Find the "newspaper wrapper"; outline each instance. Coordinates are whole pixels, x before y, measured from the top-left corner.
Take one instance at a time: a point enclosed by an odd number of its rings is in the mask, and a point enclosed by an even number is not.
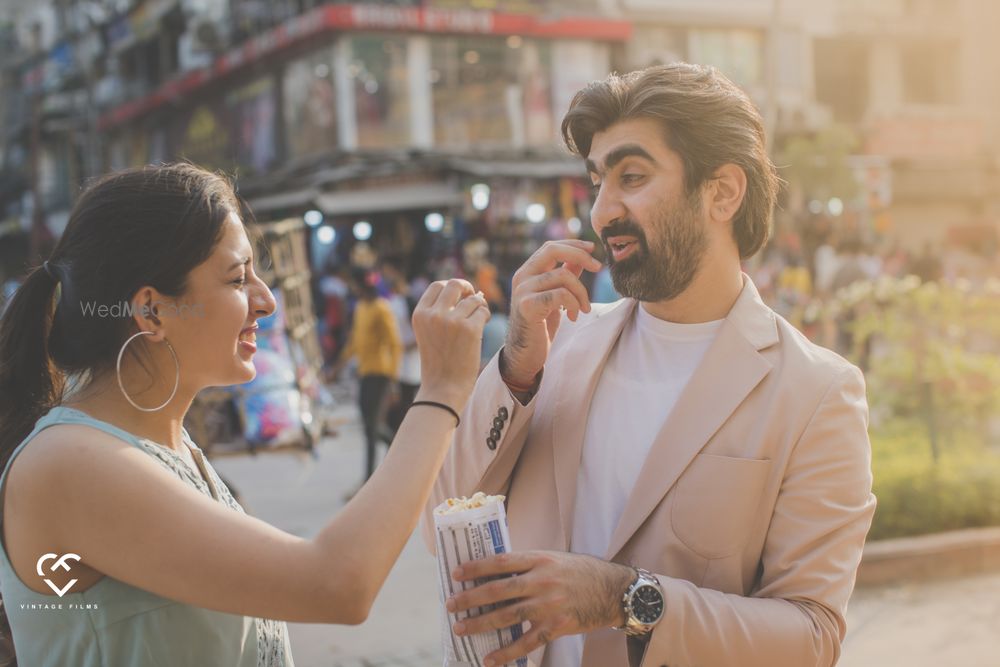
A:
[[[488,558],[494,555],[509,552],[511,548],[503,496],[488,496],[478,493],[471,499],[453,499],[438,506],[434,512],[443,623],[442,638],[444,653],[444,667],[482,667],[484,658],[491,653],[516,641],[523,633],[523,624],[518,624],[504,629],[472,635],[456,636],[452,629],[455,622],[492,611],[498,605],[491,605],[457,613],[447,613],[443,603],[454,594],[486,583],[488,579],[460,582],[451,577],[451,572],[459,565],[468,561]],[[510,664],[518,667],[527,667],[527,659],[523,657]],[[469,509],[462,507],[469,504],[480,506]]]

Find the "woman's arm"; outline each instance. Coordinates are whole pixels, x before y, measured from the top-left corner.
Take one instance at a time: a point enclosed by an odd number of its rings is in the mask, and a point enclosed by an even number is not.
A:
[[[311,540],[290,535],[256,518],[240,514],[193,490],[141,451],[99,430],[63,425],[46,428],[15,462],[20,483],[7,494],[8,512],[27,512],[41,521],[52,541],[44,550],[79,554],[86,565],[114,578],[174,600],[224,612],[299,622],[360,623],[365,619],[377,593],[414,528],[455,429],[455,418],[445,410],[418,405],[407,415],[385,461],[354,499]],[[439,401],[461,411],[475,381],[482,327],[489,315],[484,302],[464,280],[432,284],[413,317],[425,372],[418,400]]]

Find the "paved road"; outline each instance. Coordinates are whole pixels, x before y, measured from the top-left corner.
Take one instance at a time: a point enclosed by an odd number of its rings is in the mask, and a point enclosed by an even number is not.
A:
[[[857,591],[849,609],[849,630],[840,667],[1000,667],[1000,573],[947,582]],[[408,544],[379,597],[368,620],[362,626],[351,627],[310,624],[289,624],[296,667],[441,667],[435,562],[424,549],[421,541],[414,536]],[[282,454],[220,459],[213,463],[242,493],[249,512],[289,532],[312,537],[343,504],[343,493],[357,483],[362,469],[362,439],[353,408],[344,408],[342,414],[353,419],[338,436],[321,442],[318,460]]]
[[[861,589],[855,592],[848,613],[849,630],[840,667],[1000,667],[1000,572],[961,579],[874,589]]]

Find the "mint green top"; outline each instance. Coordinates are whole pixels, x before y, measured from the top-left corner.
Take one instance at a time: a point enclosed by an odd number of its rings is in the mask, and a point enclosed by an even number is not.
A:
[[[84,667],[172,667],[195,665],[246,667],[293,667],[286,623],[224,613],[172,601],[107,576],[83,592],[66,592],[62,597],[38,593],[25,586],[12,568],[0,530],[0,588],[11,628],[19,665],[27,667],[53,667],[69,665]],[[245,512],[184,430],[183,435],[209,484],[173,451],[72,408],[58,405],[39,420],[30,434],[14,451],[0,478],[0,522],[3,516],[3,488],[10,463],[40,430],[55,424],[83,424],[109,433],[144,451],[190,486],[239,512]],[[45,565],[50,568],[56,563],[54,558]]]

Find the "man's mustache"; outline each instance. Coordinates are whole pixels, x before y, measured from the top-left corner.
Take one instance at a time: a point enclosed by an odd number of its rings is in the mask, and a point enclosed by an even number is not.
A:
[[[607,247],[608,239],[615,236],[634,236],[639,242],[641,247],[646,247],[646,240],[644,232],[638,224],[630,220],[627,219],[613,222],[602,230],[601,235],[602,240]]]

